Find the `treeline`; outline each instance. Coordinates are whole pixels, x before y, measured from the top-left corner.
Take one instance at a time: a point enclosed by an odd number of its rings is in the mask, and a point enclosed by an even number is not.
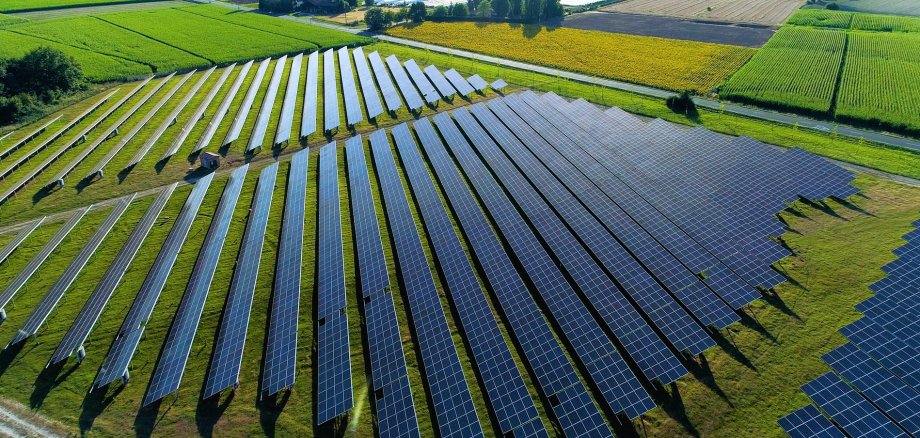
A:
[[[429,19],[435,21],[450,19],[461,20],[476,17],[483,19],[509,19],[531,23],[558,18],[563,16],[565,12],[559,0],[467,0],[467,3],[453,3],[447,6],[438,6],[429,11],[422,1],[414,3],[407,9],[403,8],[399,12],[385,11],[380,8],[372,8],[365,14],[365,22],[370,30],[382,30],[394,24],[408,19],[416,24]]]
[[[19,59],[10,59],[0,60],[0,125],[15,123],[43,113],[46,106],[56,103],[62,98],[86,87],[86,81],[79,65],[75,59],[56,49],[41,47],[32,50]]]

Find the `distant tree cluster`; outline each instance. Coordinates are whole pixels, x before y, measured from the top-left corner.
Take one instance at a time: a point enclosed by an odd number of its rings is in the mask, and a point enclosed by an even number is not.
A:
[[[294,0],[259,0],[259,9],[266,12],[277,13],[288,13],[294,10]]]
[[[522,20],[528,22],[537,22],[561,17],[566,13],[559,0],[469,0],[465,3],[454,3],[447,6],[437,6],[430,12],[430,17],[438,19],[454,18],[461,19],[471,17],[503,19],[508,18]],[[422,16],[418,19],[410,14],[410,18],[415,22],[420,22],[425,20],[428,16]],[[422,3],[415,3],[413,7]]]
[[[413,12],[412,8],[402,8],[396,11],[383,9],[378,7],[371,7],[365,14],[364,20],[369,30],[375,31],[379,31],[389,27],[396,23],[402,22],[413,17]],[[424,19],[424,15],[419,21]]]
[[[13,123],[41,113],[44,106],[58,101],[63,97],[86,87],[86,81],[79,65],[75,59],[56,49],[42,47],[34,49],[19,59],[0,60],[0,125]]]

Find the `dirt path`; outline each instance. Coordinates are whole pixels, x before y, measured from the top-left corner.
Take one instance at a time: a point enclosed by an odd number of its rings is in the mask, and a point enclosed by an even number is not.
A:
[[[4,399],[0,399],[0,436],[21,437],[64,437],[68,435],[60,425],[54,423],[16,403]]]

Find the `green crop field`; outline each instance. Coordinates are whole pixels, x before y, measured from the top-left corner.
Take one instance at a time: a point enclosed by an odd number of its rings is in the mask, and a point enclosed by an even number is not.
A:
[[[786,24],[799,26],[820,27],[842,29],[849,29],[853,18],[853,14],[845,12],[822,9],[804,9],[798,11],[787,20]]]
[[[156,1],[154,0],[4,0],[0,2],[0,12],[8,12],[64,8],[107,4],[126,3],[133,3],[149,1]]]
[[[815,29],[783,28],[746,64],[720,89],[720,96],[730,99],[749,102],[765,103],[779,107],[798,109],[824,114],[831,108],[846,36],[842,31]]]
[[[0,28],[8,26],[14,24],[18,24],[23,23],[29,21],[19,17],[8,15],[0,14]]]
[[[851,28],[855,30],[859,30],[885,32],[920,32],[920,18],[885,15],[867,14],[854,14]]]
[[[918,5],[917,0],[835,0],[835,4],[840,7],[841,10],[857,12],[863,12],[881,14],[890,14],[903,15],[920,16],[920,5]]]
[[[165,73],[216,64],[311,50],[320,47],[335,47],[367,43],[369,39],[337,31],[285,20],[278,20],[255,13],[231,11],[229,15],[221,15],[228,9],[209,5],[197,5],[53,19],[7,25],[0,32],[0,58],[18,57],[35,47],[44,46],[59,48],[77,59],[89,79],[98,82],[113,80],[133,79],[153,73]]]

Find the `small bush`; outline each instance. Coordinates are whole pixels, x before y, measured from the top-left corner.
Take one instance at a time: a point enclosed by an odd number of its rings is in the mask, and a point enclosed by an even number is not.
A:
[[[666,104],[669,109],[676,113],[681,113],[687,115],[691,115],[697,112],[695,103],[693,100],[690,92],[685,90],[679,94],[670,96],[666,99]]]

